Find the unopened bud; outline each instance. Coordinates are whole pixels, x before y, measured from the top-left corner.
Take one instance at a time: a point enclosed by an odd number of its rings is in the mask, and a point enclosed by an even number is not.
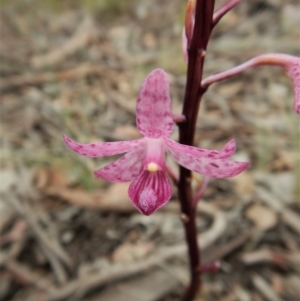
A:
[[[196,0],[189,0],[187,4],[185,19],[185,32],[187,39],[187,45],[189,46],[191,42],[193,33],[194,24],[195,12]]]

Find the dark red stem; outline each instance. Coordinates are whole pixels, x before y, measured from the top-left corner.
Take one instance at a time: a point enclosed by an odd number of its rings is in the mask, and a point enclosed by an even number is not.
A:
[[[179,124],[179,143],[193,146],[197,116],[202,96],[205,90],[200,87],[201,80],[206,48],[209,40],[213,22],[214,0],[197,0],[195,12],[195,22],[192,40],[188,49],[188,58],[187,81],[182,114],[186,117],[186,121]],[[191,185],[191,172],[180,166],[180,175],[178,184],[179,196],[186,238],[188,246],[188,252],[190,263],[190,284],[181,300],[184,301],[189,301],[193,300],[201,286],[201,266],[200,251],[197,240],[196,217],[196,211],[193,205],[193,199]]]

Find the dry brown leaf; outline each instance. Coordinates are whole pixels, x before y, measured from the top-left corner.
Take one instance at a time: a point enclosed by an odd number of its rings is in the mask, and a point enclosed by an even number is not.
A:
[[[97,209],[105,211],[126,212],[131,212],[133,209],[133,207],[129,200],[127,192],[129,184],[127,183],[115,183],[109,187],[106,191],[86,191],[79,189],[66,188],[58,187],[49,187],[45,189],[45,193],[49,196],[58,197],[64,200],[74,204],[80,207],[88,208]]]
[[[294,168],[295,164],[295,156],[289,151],[277,150],[279,151],[276,151],[274,158],[271,163],[271,169],[278,172],[283,171],[291,170]]]
[[[255,183],[252,175],[248,172],[244,172],[239,175],[230,179],[235,185],[234,191],[241,197],[252,195],[254,192],[255,187]]]
[[[51,186],[52,187],[66,187],[70,184],[68,179],[67,178],[61,171],[52,169],[40,168],[36,170],[36,172],[34,178],[36,188],[41,189]]]
[[[126,263],[141,259],[148,255],[151,250],[153,250],[154,246],[153,242],[147,242],[135,244],[125,242],[125,243],[118,247],[112,255],[112,261]]]
[[[259,230],[264,231],[268,230],[272,228],[276,225],[278,221],[278,217],[276,213],[271,209],[267,207],[263,206],[259,204],[253,204],[253,205],[249,207],[246,211],[246,216],[249,220],[253,222],[254,224]]]

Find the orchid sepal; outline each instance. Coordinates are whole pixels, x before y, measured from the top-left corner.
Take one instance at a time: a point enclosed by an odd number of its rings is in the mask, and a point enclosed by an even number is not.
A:
[[[73,140],[66,135],[62,135],[66,144],[71,150],[80,155],[88,157],[95,157],[93,158],[99,157],[110,156],[119,154],[127,152],[136,147],[142,143],[142,139],[133,140],[129,141],[105,142],[97,142],[82,144],[84,143],[79,143]]]

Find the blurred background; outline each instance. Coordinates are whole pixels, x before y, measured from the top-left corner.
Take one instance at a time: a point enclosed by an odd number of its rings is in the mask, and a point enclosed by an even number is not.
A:
[[[0,300],[27,301],[86,300],[97,301],[171,301],[178,300],[188,282],[188,274],[182,226],[180,221],[176,188],[169,205],[149,217],[142,216],[130,204],[127,194],[128,183],[114,184],[94,179],[92,171],[116,158],[91,159],[79,157],[67,149],[62,138],[63,133],[80,142],[129,140],[141,137],[135,126],[135,109],[137,94],[143,80],[149,72],[158,67],[169,73],[174,113],[180,113],[184,94],[186,66],[181,53],[181,38],[186,1],[114,0],[1,0],[0,26],[1,160],[0,205]],[[229,80],[211,86],[204,98],[199,114],[195,144],[204,148],[219,149],[232,138],[236,139],[237,149],[235,159],[251,162],[251,168],[233,179],[211,180],[199,206],[198,225],[203,262],[221,261],[219,273],[203,276],[203,289],[197,301],[276,301],[280,300],[297,301],[300,295],[300,157],[300,136],[299,117],[292,110],[293,97],[291,84],[281,68],[273,67],[257,67]],[[205,76],[234,66],[262,53],[277,52],[299,55],[300,45],[299,0],[245,0],[224,17],[213,33],[206,56]],[[194,175],[193,182],[195,189],[202,180],[200,175]],[[177,141],[179,131],[175,129],[171,137]],[[216,2],[216,9],[226,2],[220,0]]]

